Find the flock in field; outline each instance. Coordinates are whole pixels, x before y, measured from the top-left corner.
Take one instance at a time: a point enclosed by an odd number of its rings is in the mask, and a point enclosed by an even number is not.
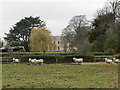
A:
[[[29,58],[28,61],[30,64],[38,65],[40,65],[38,64],[43,65],[44,60],[42,59],[38,59],[34,58],[34,59]],[[120,63],[120,59],[112,58],[114,59],[104,58],[105,62],[110,64],[110,63],[114,62],[115,63]],[[74,57],[73,59],[76,64],[80,63],[78,64],[80,64],[84,62],[83,59],[84,58],[76,58]],[[13,63],[20,63],[20,60],[16,58],[13,58]]]
[[[113,59],[104,58],[106,63],[110,63],[109,64],[113,62],[116,63],[120,63],[120,59],[113,58]],[[77,63],[75,64],[79,63],[83,63],[83,58],[75,58],[74,56],[73,60]]]

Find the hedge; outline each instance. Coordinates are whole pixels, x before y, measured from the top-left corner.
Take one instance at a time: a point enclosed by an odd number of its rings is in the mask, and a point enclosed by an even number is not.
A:
[[[13,55],[78,55],[85,56],[98,55],[113,55],[113,54],[106,52],[82,52],[84,53],[78,52],[45,52],[47,53],[39,52],[11,52],[13,53],[6,52],[2,52],[4,53],[0,53],[1,56],[2,54],[2,57],[5,57]]]
[[[5,57],[7,58],[3,57],[2,62],[12,62],[12,58],[18,58],[19,59],[21,63],[25,63],[23,62],[27,63],[29,58],[34,59],[34,58],[39,59],[44,59],[44,63],[70,63],[74,62],[73,59],[73,57],[79,58],[83,58],[84,60],[84,62],[94,62],[94,56],[87,56],[73,55],[65,55],[57,56],[43,55],[21,55],[23,56],[19,55],[14,55],[16,56],[7,57],[9,58]]]
[[[108,53],[104,52],[86,52],[82,53],[76,52],[77,53],[67,52],[68,53],[62,52],[57,52],[59,53],[55,52],[45,52],[47,53],[39,52],[15,52],[11,53],[5,52],[4,53],[0,53],[2,54],[2,58],[3,58],[2,62],[12,62],[12,58],[17,58],[21,61],[19,62],[28,62],[28,60],[29,58],[34,59],[34,58],[39,59],[44,59],[44,62],[47,63],[57,63],[55,62],[60,63],[69,63],[74,62],[73,59],[73,57],[79,58],[83,58],[84,60],[84,62],[94,62],[94,55],[109,55]]]

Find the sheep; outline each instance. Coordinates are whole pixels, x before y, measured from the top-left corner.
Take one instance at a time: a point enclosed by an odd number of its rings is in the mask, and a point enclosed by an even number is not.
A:
[[[33,64],[35,61],[35,59],[33,59],[29,58],[29,63]]]
[[[42,66],[43,64],[44,59],[43,61],[43,59],[34,60],[36,61],[34,62],[38,64],[39,63],[41,63]]]
[[[120,63],[120,59],[113,58],[114,63]]]
[[[112,64],[112,60],[110,59],[105,58],[105,62],[110,64],[111,62]]]
[[[31,58],[28,59],[29,63],[31,62]]]
[[[34,59],[29,58],[29,62],[35,64],[39,64],[40,62],[42,66],[44,61],[43,59],[38,59],[34,58]]]
[[[79,63],[83,63],[83,58],[75,58],[75,56],[73,59],[76,63],[76,65],[79,61]]]
[[[17,59],[13,58],[13,63],[19,63],[20,62],[19,59]]]

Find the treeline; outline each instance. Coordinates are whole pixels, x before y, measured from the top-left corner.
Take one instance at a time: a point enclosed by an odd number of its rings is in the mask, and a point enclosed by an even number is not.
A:
[[[10,29],[9,33],[5,33],[6,37],[3,38],[7,41],[6,48],[8,48],[12,46],[14,47],[15,46],[24,46],[24,47],[27,52],[30,51],[41,51],[46,50],[49,48],[47,47],[52,47],[56,45],[52,44],[52,38],[51,33],[46,27],[45,21],[43,21],[39,18],[41,17],[37,17],[29,16],[31,17],[26,17],[23,19],[22,19],[18,22],[11,28]]]
[[[72,18],[66,27],[66,28],[63,29],[61,36],[61,40],[62,46],[64,49],[64,51],[67,51],[69,47],[70,52],[71,51],[88,52],[100,52],[119,53],[120,51],[120,40],[118,40],[120,35],[120,1],[118,0],[114,1],[109,2],[109,5],[102,9],[97,11],[97,14],[94,20],[90,21],[86,19],[85,15],[79,15]],[[42,51],[50,49],[55,47],[55,44],[52,43],[52,38],[51,33],[46,27],[45,21],[41,20],[40,17],[35,17],[29,16],[31,17],[26,17],[22,19],[18,22],[12,27],[10,29],[9,33],[5,33],[6,37],[3,38],[7,41],[6,49],[7,48],[11,46],[24,46],[25,50],[28,51]]]
[[[64,49],[66,51],[69,46],[71,50],[77,50],[81,52],[89,51],[94,52],[105,52],[116,53],[120,52],[120,40],[118,40],[120,35],[120,1],[116,0],[116,1],[109,2],[109,5],[102,9],[97,11],[97,15],[94,20],[90,22],[91,21],[86,20],[86,19],[85,15],[79,15],[72,18],[69,23],[66,27],[62,32],[62,38]]]

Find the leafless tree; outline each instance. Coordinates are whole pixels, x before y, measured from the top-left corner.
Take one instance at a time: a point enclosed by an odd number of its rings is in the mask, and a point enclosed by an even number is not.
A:
[[[89,37],[85,34],[87,33],[88,21],[85,16],[86,15],[79,15],[74,17],[70,20],[70,21],[68,26],[64,29],[61,36],[62,36],[63,39],[64,37],[63,42],[67,43],[66,42],[69,44],[69,48],[72,50],[76,50],[75,49],[79,50],[81,48],[82,50],[84,45],[85,47],[86,41],[85,43],[83,42],[87,40],[86,37]],[[65,45],[67,45],[66,43]]]

